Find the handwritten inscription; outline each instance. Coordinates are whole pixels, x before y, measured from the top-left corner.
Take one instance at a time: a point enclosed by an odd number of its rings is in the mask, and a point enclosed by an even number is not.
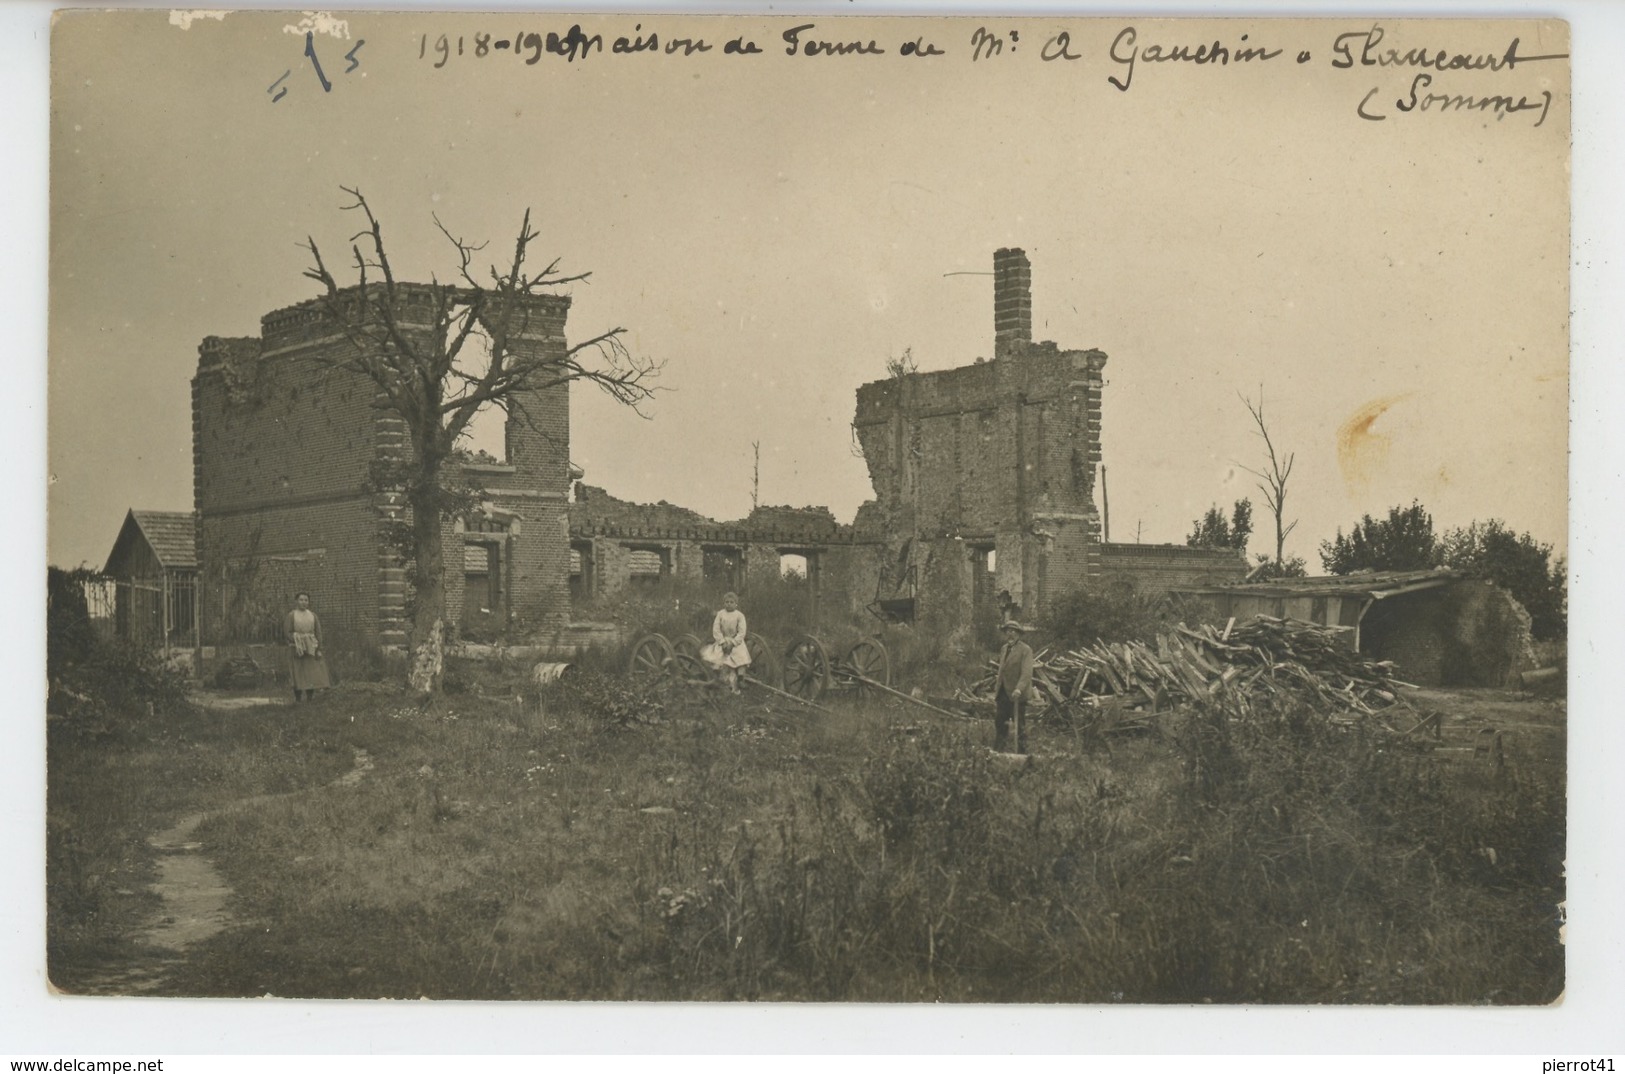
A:
[[[1280,56],[1284,50],[1245,45],[1250,35],[1240,34],[1239,44],[1232,48],[1217,40],[1192,47],[1187,44],[1152,44],[1141,47],[1138,42],[1138,33],[1135,27],[1129,26],[1120,31],[1113,41],[1109,52],[1112,62],[1126,68],[1121,79],[1109,75],[1107,81],[1121,92],[1129,91],[1137,63],[1186,63],[1200,66],[1205,65],[1228,66],[1233,62],[1238,64],[1273,60]]]
[[[1521,39],[1514,37],[1504,50],[1497,52],[1464,53],[1433,45],[1404,49],[1379,47],[1386,35],[1380,24],[1368,30],[1341,34],[1334,39],[1331,66],[1342,70],[1360,67],[1424,69],[1413,76],[1405,95],[1394,100],[1390,109],[1382,100],[1382,86],[1370,88],[1355,111],[1362,120],[1381,122],[1394,115],[1492,114],[1498,121],[1527,112],[1536,119],[1532,127],[1543,127],[1553,101],[1552,91],[1543,89],[1536,93],[1469,93],[1434,90],[1434,72],[1516,72],[1518,65],[1568,59],[1568,54],[1520,54]]]
[[[1054,27],[1031,54],[1021,49],[1021,29],[977,25],[955,45],[923,34],[897,40],[840,31],[832,33],[811,20],[777,31],[777,43],[743,34],[725,41],[666,34],[639,21],[624,33],[590,32],[577,22],[566,29],[528,29],[509,34],[421,35],[418,58],[441,70],[455,59],[512,56],[528,67],[550,58],[572,63],[628,56],[687,58],[712,54],[724,57],[784,56],[836,64],[865,64],[959,56],[976,66],[1004,67],[1030,54],[1045,66],[1101,79],[1122,95],[1154,70],[1168,64],[1214,72],[1214,79],[1229,70],[1311,65],[1318,60],[1334,71],[1400,72],[1410,82],[1373,86],[1352,102],[1354,115],[1366,122],[1425,115],[1525,117],[1533,128],[1544,125],[1555,99],[1552,89],[1541,86],[1488,86],[1485,77],[1513,79],[1530,64],[1568,59],[1567,53],[1530,54],[1515,37],[1503,49],[1453,50],[1447,41],[1396,42],[1380,23],[1318,39],[1326,48],[1257,40],[1252,29],[1202,40],[1148,39],[1137,24],[1122,25],[1096,53],[1082,45],[1077,28]],[[318,56],[307,47],[307,58],[325,93],[333,88]],[[268,92],[285,95],[289,69]]]
[[[306,32],[302,57],[307,61],[323,93],[331,93],[334,86],[324,70],[319,53],[315,45],[313,32]],[[288,68],[265,90],[274,105],[289,94],[289,81],[294,69]],[[339,73],[348,75],[361,65],[357,54],[366,43],[364,39],[360,39],[341,57],[348,63]]]
[[[1396,48],[1378,49],[1386,31],[1379,25],[1367,31],[1340,34],[1334,41],[1332,67],[1347,69],[1357,64],[1361,66],[1430,68],[1438,71],[1467,70],[1512,71],[1518,64],[1568,58],[1566,54],[1536,55],[1519,55],[1520,39],[1514,38],[1502,53],[1456,54],[1445,48],[1416,47],[1402,51]],[[1361,42],[1357,60],[1353,50],[1356,42]]]
[[[1543,126],[1554,96],[1548,89],[1532,100],[1526,94],[1515,98],[1507,94],[1480,95],[1422,92],[1434,82],[1430,74],[1419,73],[1413,79],[1407,96],[1395,100],[1393,107],[1399,113],[1455,112],[1492,113],[1498,120],[1524,112],[1539,112],[1534,127]],[[1380,91],[1374,87],[1362,101],[1358,109],[1361,118],[1376,121],[1388,118],[1382,108],[1373,106],[1373,99]]]

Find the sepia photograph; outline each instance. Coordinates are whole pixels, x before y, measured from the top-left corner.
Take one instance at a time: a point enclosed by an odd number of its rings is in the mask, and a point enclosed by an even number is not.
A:
[[[1570,24],[1558,18],[870,16],[841,13],[59,11],[51,26],[44,988],[57,997],[956,1004],[1548,1007],[1565,1002],[1567,928],[1571,111]]]

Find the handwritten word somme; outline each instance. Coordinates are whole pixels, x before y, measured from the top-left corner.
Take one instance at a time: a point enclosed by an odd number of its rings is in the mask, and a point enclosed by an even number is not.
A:
[[[1538,111],[1539,115],[1533,127],[1538,128],[1544,124],[1553,100],[1553,92],[1544,89],[1534,101],[1526,93],[1514,99],[1510,94],[1495,94],[1481,95],[1419,92],[1432,84],[1433,76],[1424,72],[1414,75],[1407,97],[1397,99],[1393,106],[1401,113],[1426,113],[1436,109],[1439,114],[1454,112],[1478,113],[1493,112],[1497,120],[1526,111]],[[1360,118],[1370,121],[1383,121],[1389,117],[1370,103],[1381,90],[1374,86],[1355,109]]]

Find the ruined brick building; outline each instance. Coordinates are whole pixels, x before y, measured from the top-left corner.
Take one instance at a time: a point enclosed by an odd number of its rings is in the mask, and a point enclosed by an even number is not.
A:
[[[914,595],[926,622],[993,616],[1004,611],[1037,612],[1049,594],[1084,585],[1100,574],[1100,520],[1093,499],[1095,473],[1100,460],[1101,394],[1106,355],[1098,350],[1063,350],[1055,344],[1033,342],[1029,261],[1021,250],[1001,249],[994,256],[994,343],[992,360],[941,372],[909,373],[864,385],[858,391],[855,425],[877,499],[860,514],[865,529],[886,535],[888,584],[899,595]]]
[[[902,596],[915,596],[921,621],[940,627],[1007,614],[1039,615],[1056,596],[1113,578],[1134,581],[1141,589],[1163,591],[1198,579],[1240,577],[1247,569],[1237,554],[1174,545],[1105,544],[1094,495],[1100,461],[1103,373],[1108,357],[1098,349],[1068,349],[1032,339],[1031,266],[1023,250],[1002,248],[994,254],[993,359],[946,371],[906,373],[859,387],[855,425],[877,498],[859,512],[857,529],[885,541],[882,585]]]
[[[379,403],[379,392],[365,374],[344,362],[349,344],[315,300],[266,314],[258,337],[204,339],[193,384],[194,488],[201,581],[203,642],[207,646],[274,642],[296,591],[310,591],[333,649],[362,652],[405,643],[407,580],[391,531],[404,509],[399,494],[376,491],[373,464],[408,451],[403,420]],[[503,460],[466,458],[463,470],[489,493],[479,511],[446,526],[447,602],[454,618],[537,630],[562,626],[569,618],[566,504],[571,476],[567,454],[569,423],[567,389],[559,386],[523,394],[507,423]],[[563,353],[569,298],[536,295],[514,349]],[[401,313],[407,329],[428,330],[428,290],[408,287]]]
[[[737,522],[717,522],[672,504],[630,504],[582,482],[569,463],[568,388],[563,385],[525,395],[507,420],[504,459],[467,457],[463,474],[488,490],[480,509],[446,526],[447,612],[465,635],[566,641],[574,620],[592,617],[619,594],[671,584],[742,590],[792,569],[805,579],[814,618],[850,618],[867,608],[935,630],[955,631],[1011,613],[1036,616],[1060,593],[1122,577],[1154,591],[1242,576],[1246,565],[1234,552],[1103,543],[1094,490],[1099,463],[1104,353],[1032,340],[1030,264],[1020,249],[996,252],[993,357],[956,369],[894,375],[858,388],[854,425],[876,495],[844,526],[825,508],[761,507]],[[408,579],[390,529],[404,511],[399,496],[374,487],[373,466],[408,450],[402,420],[383,406],[370,379],[344,362],[349,344],[314,300],[266,314],[258,337],[204,339],[193,387],[194,460],[203,646],[274,643],[294,593],[306,589],[324,618],[330,648],[363,653],[405,643]],[[520,347],[564,353],[568,297],[535,296]],[[407,287],[405,320],[426,331],[428,290]]]

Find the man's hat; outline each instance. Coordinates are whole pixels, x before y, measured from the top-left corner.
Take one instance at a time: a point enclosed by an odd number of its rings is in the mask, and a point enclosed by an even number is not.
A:
[[[1000,631],[1009,630],[1013,630],[1024,633],[1028,632],[1032,629],[1013,619],[1007,619],[1000,626]]]

